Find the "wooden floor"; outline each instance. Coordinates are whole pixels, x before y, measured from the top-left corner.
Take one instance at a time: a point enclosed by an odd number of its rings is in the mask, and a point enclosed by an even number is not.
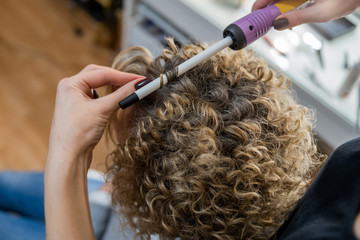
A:
[[[23,1],[1,0],[0,5],[0,170],[8,169],[31,170],[40,170],[44,168],[47,152],[49,131],[51,122],[57,83],[63,78],[77,73],[86,65],[92,63],[110,66],[114,55],[112,51],[94,44],[94,35],[98,28],[97,24],[86,14],[80,10],[73,9],[67,0],[27,0]],[[95,149],[93,168],[98,168],[104,160],[106,151],[103,142]],[[83,30],[83,34],[80,38],[74,34],[75,26],[80,26]]]

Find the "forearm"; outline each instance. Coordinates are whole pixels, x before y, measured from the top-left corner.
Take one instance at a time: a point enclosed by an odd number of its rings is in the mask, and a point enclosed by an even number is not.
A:
[[[88,164],[91,156],[91,152],[83,154],[49,154],[45,171],[45,206],[46,228],[46,237],[48,240],[65,239],[95,239],[91,219],[88,200],[87,187],[87,177]]]
[[[88,240],[95,239],[89,207],[87,189],[87,171],[91,161],[92,150],[99,141],[110,118],[119,108],[118,101],[131,94],[134,90],[136,82],[146,78],[135,74],[126,73],[102,66],[90,65],[72,77],[62,79],[58,85],[54,115],[49,140],[49,150],[45,172],[45,202],[46,234],[48,240],[67,239],[84,239]],[[94,98],[91,89],[109,85],[118,90],[104,97]]]

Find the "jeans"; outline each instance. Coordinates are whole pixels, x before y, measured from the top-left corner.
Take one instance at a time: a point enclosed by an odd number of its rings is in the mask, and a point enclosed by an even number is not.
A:
[[[43,172],[30,172],[8,171],[2,171],[0,174],[0,240],[40,240],[45,239],[44,195],[44,176]],[[94,191],[98,190],[102,186],[103,181],[91,179],[88,179],[88,190],[89,194]]]

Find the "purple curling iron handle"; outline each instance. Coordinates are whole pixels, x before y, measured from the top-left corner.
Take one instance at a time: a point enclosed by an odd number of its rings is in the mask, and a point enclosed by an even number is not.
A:
[[[234,50],[238,50],[245,47],[256,40],[265,35],[272,26],[274,21],[281,13],[277,6],[271,5],[261,9],[257,10],[238,20],[231,24],[224,30],[223,34],[224,38],[228,36],[232,37],[233,43],[230,47]]]

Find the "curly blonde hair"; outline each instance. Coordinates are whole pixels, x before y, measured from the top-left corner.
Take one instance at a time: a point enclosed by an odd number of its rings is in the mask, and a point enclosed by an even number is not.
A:
[[[124,144],[118,144],[108,159],[108,171],[112,178],[114,203],[119,204],[129,224],[135,228],[138,238],[149,239],[151,234],[157,233],[164,239],[267,239],[272,236],[288,216],[296,203],[302,197],[318,166],[324,161],[325,157],[317,151],[312,131],[313,114],[305,107],[295,103],[291,89],[289,91],[290,81],[285,76],[277,74],[251,52],[244,50],[238,51],[224,50],[192,69],[139,102],[132,118],[133,126]],[[170,40],[169,49],[165,49],[155,60],[148,51],[141,47],[133,47],[119,54],[115,60],[113,67],[119,70],[143,75],[153,79],[207,48],[205,43],[187,45],[180,49]],[[110,131],[114,140],[120,127],[115,115],[111,122]]]

